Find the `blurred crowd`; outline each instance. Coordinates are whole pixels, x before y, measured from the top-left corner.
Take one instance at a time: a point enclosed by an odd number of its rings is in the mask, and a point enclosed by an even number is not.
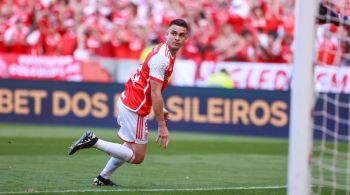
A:
[[[170,21],[175,18],[185,18],[189,23],[191,28],[190,37],[187,43],[181,51],[180,57],[193,60],[199,63],[204,60],[285,63],[291,62],[294,24],[294,0],[179,0],[175,1],[167,0],[28,0],[0,0],[0,52],[40,55],[73,55],[79,58],[86,58],[93,55],[115,58],[139,59],[145,48],[164,41],[167,27]],[[337,59],[335,53],[342,46],[333,34],[339,29],[330,25],[322,25],[317,42],[319,63],[333,64]]]

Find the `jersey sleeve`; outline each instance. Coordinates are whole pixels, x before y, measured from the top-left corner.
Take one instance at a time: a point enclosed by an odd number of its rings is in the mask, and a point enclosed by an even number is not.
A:
[[[152,57],[148,63],[148,64],[150,71],[150,79],[151,79],[160,83],[163,83],[164,79],[165,72],[168,67],[168,63],[160,56],[156,56]]]

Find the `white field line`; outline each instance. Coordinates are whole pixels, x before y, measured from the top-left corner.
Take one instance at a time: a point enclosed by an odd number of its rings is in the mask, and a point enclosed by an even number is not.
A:
[[[74,193],[95,192],[161,192],[182,191],[209,191],[230,190],[247,190],[268,189],[282,189],[288,187],[286,186],[253,186],[241,187],[237,186],[239,187],[225,187],[219,188],[221,187],[215,188],[190,188],[178,189],[180,188],[172,189],[117,189],[119,188],[111,189],[84,189],[60,190],[37,191],[33,190],[25,191],[20,191],[16,192],[14,191],[10,192],[0,191],[0,194],[32,194],[51,193],[55,194],[60,193]]]

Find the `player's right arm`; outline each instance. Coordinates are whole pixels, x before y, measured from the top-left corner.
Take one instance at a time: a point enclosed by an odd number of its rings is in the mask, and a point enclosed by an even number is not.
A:
[[[168,59],[163,53],[158,53],[150,58],[147,64],[149,68],[150,88],[151,89],[150,93],[152,104],[153,109],[158,123],[158,134],[157,143],[161,146],[165,148],[169,145],[169,134],[168,129],[166,125],[166,119],[164,115],[164,110],[163,112],[164,104],[162,94],[163,83],[165,78],[165,72],[169,64]]]
[[[157,143],[161,146],[165,148],[167,148],[167,147],[169,143],[169,134],[168,129],[166,125],[166,120],[163,109],[164,107],[163,102],[163,98],[161,93],[162,85],[163,84],[158,81],[156,81],[151,79],[150,83],[151,87],[151,97],[153,109],[158,123],[158,132]]]

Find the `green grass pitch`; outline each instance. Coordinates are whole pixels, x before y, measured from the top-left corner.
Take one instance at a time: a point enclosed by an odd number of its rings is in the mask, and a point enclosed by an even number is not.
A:
[[[0,194],[105,194],[159,194],[257,194],[261,195],[268,194],[286,194],[287,172],[287,162],[288,144],[287,139],[258,138],[208,134],[196,134],[171,132],[171,141],[168,149],[159,148],[155,142],[156,133],[152,130],[148,147],[148,151],[144,163],[140,165],[125,164],[113,175],[112,180],[122,186],[117,188],[109,187],[98,187],[92,186],[92,180],[101,170],[109,158],[108,155],[94,149],[81,150],[71,157],[67,155],[67,147],[84,132],[86,128],[80,127],[30,125],[0,124]],[[117,130],[111,129],[91,128],[98,137],[111,141],[119,142],[115,135]]]

